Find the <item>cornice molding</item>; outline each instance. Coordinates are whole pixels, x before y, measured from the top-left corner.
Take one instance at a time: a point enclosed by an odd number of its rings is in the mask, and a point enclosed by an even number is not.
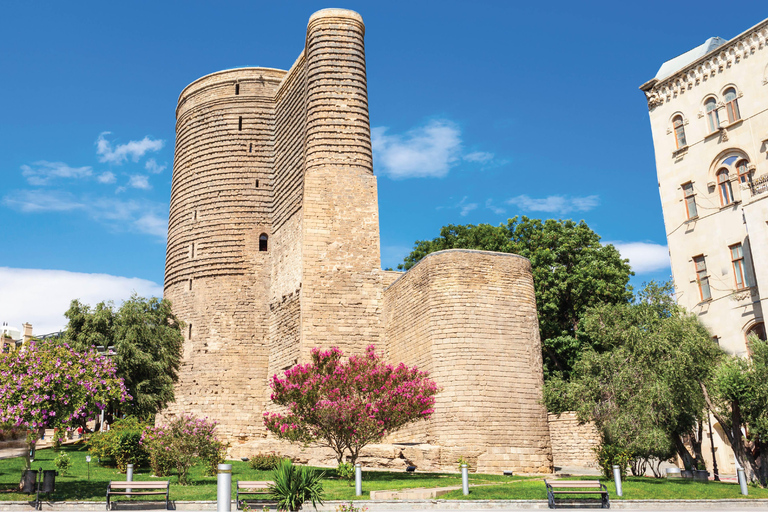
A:
[[[641,86],[641,90],[645,93],[650,111],[663,104],[690,90],[711,78],[753,56],[758,52],[768,48],[768,18],[738,36],[668,77],[661,80],[652,79]],[[763,83],[768,82],[764,78]]]

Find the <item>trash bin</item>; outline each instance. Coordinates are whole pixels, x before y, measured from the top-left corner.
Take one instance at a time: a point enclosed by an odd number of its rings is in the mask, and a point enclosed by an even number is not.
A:
[[[20,492],[30,494],[36,492],[36,487],[38,471],[36,470],[24,470],[22,477],[21,488]]]
[[[42,485],[40,491],[42,493],[47,493],[49,494],[55,492],[55,478],[58,472],[54,470],[43,470],[43,478]]]

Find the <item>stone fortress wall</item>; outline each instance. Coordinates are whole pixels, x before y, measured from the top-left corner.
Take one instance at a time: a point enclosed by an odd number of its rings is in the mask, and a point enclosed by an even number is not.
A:
[[[309,19],[305,48],[289,72],[259,67],[216,72],[192,83],[180,95],[177,111],[177,129],[164,293],[187,326],[176,400],[160,417],[188,413],[219,420],[221,432],[232,444],[231,456],[248,456],[260,451],[276,450],[313,463],[333,463],[329,451],[292,446],[269,437],[262,425],[262,412],[270,409],[267,377],[308,359],[310,348],[336,346],[346,352],[361,352],[371,343],[390,360],[428,369],[442,388],[432,420],[411,426],[363,452],[363,463],[395,468],[414,463],[425,469],[453,468],[459,455],[473,460],[480,471],[551,472],[552,454],[546,411],[541,403],[542,381],[541,353],[530,263],[519,256],[475,251],[446,251],[430,255],[405,274],[381,271],[376,178],[373,174],[362,18],[352,11],[326,8]]]

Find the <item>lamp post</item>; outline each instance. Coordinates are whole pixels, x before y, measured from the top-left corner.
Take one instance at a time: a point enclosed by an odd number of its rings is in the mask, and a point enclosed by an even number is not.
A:
[[[709,408],[707,408],[707,415],[709,430],[710,439],[711,447],[713,462],[713,472],[715,481],[720,481],[718,468],[717,465],[715,453],[714,440],[713,435]]]
[[[90,467],[91,457],[90,455],[86,455],[86,459],[87,465],[88,471],[87,469],[88,480],[90,480]]]

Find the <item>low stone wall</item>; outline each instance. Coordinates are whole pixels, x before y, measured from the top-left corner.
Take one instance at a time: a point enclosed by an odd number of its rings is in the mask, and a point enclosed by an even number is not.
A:
[[[597,467],[597,463],[594,448],[599,445],[600,436],[592,423],[579,424],[575,413],[567,412],[560,415],[548,414],[548,420],[551,439],[554,465],[556,468],[565,467]]]

